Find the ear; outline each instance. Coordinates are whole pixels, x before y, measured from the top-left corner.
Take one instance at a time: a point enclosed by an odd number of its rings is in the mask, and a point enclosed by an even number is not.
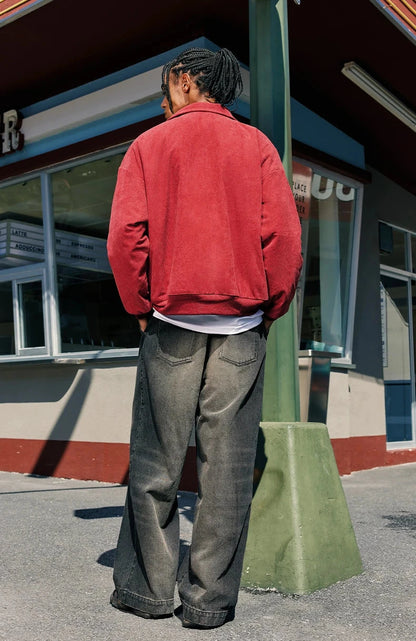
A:
[[[184,93],[189,93],[189,92],[191,88],[192,81],[189,74],[187,72],[183,72],[180,77],[179,79],[180,85]]]

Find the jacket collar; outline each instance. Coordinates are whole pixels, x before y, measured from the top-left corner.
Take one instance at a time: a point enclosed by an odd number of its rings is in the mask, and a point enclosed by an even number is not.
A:
[[[214,113],[228,117],[232,119],[235,119],[231,112],[217,103],[203,102],[196,102],[183,107],[171,116],[170,120],[172,119],[190,112],[205,112]]]

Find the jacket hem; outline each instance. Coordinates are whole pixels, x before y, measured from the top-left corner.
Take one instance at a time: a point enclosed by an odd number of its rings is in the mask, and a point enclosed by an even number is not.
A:
[[[175,295],[153,302],[153,308],[160,313],[166,315],[179,315],[183,314],[190,315],[214,314],[219,315],[229,315],[242,316],[254,314],[257,311],[267,302],[264,299],[222,296],[218,295],[202,295],[189,294],[185,295]]]

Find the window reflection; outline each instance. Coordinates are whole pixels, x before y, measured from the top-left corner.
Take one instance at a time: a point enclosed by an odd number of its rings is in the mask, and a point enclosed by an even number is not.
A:
[[[107,258],[106,243],[112,201],[118,169],[124,154],[118,154],[102,159],[93,161],[54,173],[52,177],[52,187],[57,265],[62,348],[63,352],[104,349],[137,347],[139,336],[136,320],[126,313],[122,307]]]
[[[301,348],[323,349],[343,354],[346,334],[353,235],[353,226],[356,196],[356,190],[352,187],[315,173],[312,178],[310,210],[308,216],[302,220],[302,243],[304,255],[304,275],[303,308],[301,328]]]
[[[52,185],[54,218],[56,230],[63,230],[83,234],[87,236],[106,239],[108,231],[109,217],[118,169],[124,154],[118,154],[113,156],[83,164],[57,172],[52,175]]]
[[[137,321],[131,316],[126,313],[122,307],[112,275],[67,267],[58,266],[58,286],[62,348],[63,352],[107,349],[137,347],[139,334]]]
[[[406,260],[406,235],[403,231],[387,225],[383,225],[384,229],[388,229],[390,232],[390,241],[389,246],[381,250],[380,255],[380,261],[381,263],[398,269],[405,270],[407,269]]]
[[[387,441],[404,441],[412,439],[412,420],[411,416],[412,400],[412,383],[410,353],[410,329],[409,320],[411,311],[409,307],[408,289],[409,285],[408,281],[384,275],[381,275],[381,298],[383,345],[383,365],[386,411]]]

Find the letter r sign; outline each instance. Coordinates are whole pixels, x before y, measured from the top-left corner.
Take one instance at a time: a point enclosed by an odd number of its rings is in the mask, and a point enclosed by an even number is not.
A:
[[[24,136],[20,129],[22,125],[22,120],[19,113],[14,109],[2,113],[2,136],[1,155],[7,154],[22,149],[24,144]]]

